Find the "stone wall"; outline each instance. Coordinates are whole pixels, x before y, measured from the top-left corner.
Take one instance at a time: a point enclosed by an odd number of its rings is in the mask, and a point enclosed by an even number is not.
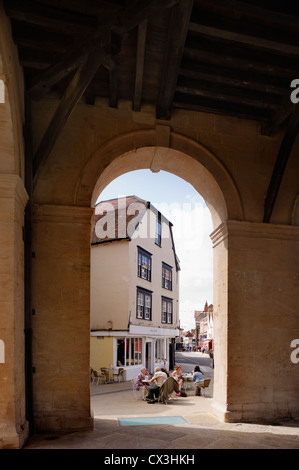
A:
[[[153,119],[154,109],[146,107],[138,114],[131,111],[129,103],[122,102],[117,109],[109,109],[104,101],[99,100],[93,108],[82,103],[77,107],[41,172],[34,196],[39,203],[90,205],[95,198],[94,188],[102,188],[114,178],[125,172],[140,168],[152,168],[156,171],[161,169],[171,171],[192,183],[204,196],[213,214],[215,232],[212,237],[214,245],[215,377],[213,413],[225,421],[243,420],[274,419],[280,416],[298,416],[298,409],[294,396],[298,387],[298,368],[290,360],[290,343],[299,332],[293,328],[299,317],[293,305],[299,301],[295,283],[297,266],[293,261],[298,243],[297,228],[290,225],[296,199],[297,183],[295,170],[298,166],[298,141],[292,152],[273,216],[274,224],[262,224],[265,196],[281,141],[282,135],[271,138],[261,135],[258,123],[230,118],[175,110],[171,121],[164,124]],[[36,104],[34,110],[36,147],[56,102],[52,101]],[[286,322],[280,337],[279,304],[286,306],[290,325]],[[283,371],[283,381],[276,381],[276,369]],[[278,260],[284,261],[278,272]],[[41,382],[37,394],[45,387]],[[36,339],[40,335],[37,328]],[[273,296],[274,285],[277,291]]]
[[[90,322],[89,302],[90,272],[90,257],[91,209],[66,206],[46,206],[34,205],[33,242],[33,288],[32,303],[36,312],[32,319],[33,341],[33,396],[35,424],[36,431],[71,429],[92,429],[92,422],[90,410]]]
[[[89,302],[90,232],[91,208],[95,190],[123,172],[143,167],[172,171],[190,182],[204,196],[213,216],[215,338],[215,391],[213,412],[227,421],[271,419],[281,416],[299,417],[297,403],[299,366],[290,360],[290,342],[298,336],[298,226],[298,166],[299,144],[297,140],[291,153],[270,224],[262,224],[265,197],[283,134],[272,137],[261,136],[259,123],[235,118],[175,110],[170,121],[156,121],[153,106],[144,106],[139,113],[133,112],[129,102],[120,102],[117,109],[109,108],[105,100],[100,99],[92,106],[78,104],[44,165],[40,169],[34,190],[33,261],[33,402],[37,430],[89,429],[91,425],[89,387]],[[0,384],[2,392],[0,400],[0,445],[4,447],[20,447],[28,435],[25,407],[24,347],[24,248],[22,236],[23,218],[27,197],[24,187],[24,144],[22,134],[23,114],[22,75],[18,67],[8,25],[0,2],[0,77],[5,83],[5,104],[0,104],[0,300],[0,337],[2,348],[0,368]],[[58,104],[56,95],[33,104],[33,145],[35,151]]]
[[[1,343],[0,368],[0,448],[14,448],[22,446],[27,437],[29,432],[25,406],[25,376],[24,365],[25,361],[24,312],[24,244],[23,239],[24,211],[28,197],[24,187],[24,144],[22,136],[23,114],[23,97],[22,72],[19,66],[15,47],[12,42],[10,26],[3,11],[2,2],[0,2],[0,79],[4,87],[4,98],[0,103],[0,339]]]
[[[216,383],[213,408],[215,414],[227,421],[241,421],[274,420],[280,418],[299,418],[298,396],[299,384],[299,365],[291,360],[291,342],[299,336],[298,305],[298,263],[294,263],[294,257],[298,256],[299,228],[281,225],[228,221],[212,235],[216,251],[222,251],[222,256],[227,257],[228,275],[226,288],[222,285],[217,287],[218,295],[227,297],[227,314],[222,306],[224,302],[214,304],[215,348],[215,369],[227,369],[225,375],[228,382]],[[219,268],[217,279],[221,279],[221,272]],[[226,396],[222,395],[226,385]]]

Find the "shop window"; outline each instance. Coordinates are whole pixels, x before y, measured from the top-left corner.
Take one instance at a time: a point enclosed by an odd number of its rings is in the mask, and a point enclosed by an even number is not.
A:
[[[167,339],[159,339],[161,340],[156,340],[155,345],[155,362],[157,363],[167,361]]]
[[[126,366],[140,365],[142,362],[142,338],[137,338],[133,337],[135,338],[126,338],[125,356]]]

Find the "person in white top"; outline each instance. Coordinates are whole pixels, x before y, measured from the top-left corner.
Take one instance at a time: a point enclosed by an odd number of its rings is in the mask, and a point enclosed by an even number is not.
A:
[[[159,394],[160,388],[167,378],[167,374],[164,372],[158,367],[155,368],[155,373],[151,380],[149,382],[154,385],[150,386],[149,393],[147,398],[149,399],[148,403],[155,403],[155,401],[157,401]]]
[[[175,368],[175,369],[172,374],[172,376],[177,382],[179,386],[179,393],[177,395],[179,396],[181,393],[181,389],[183,385],[183,380],[181,370],[181,365],[177,365]]]

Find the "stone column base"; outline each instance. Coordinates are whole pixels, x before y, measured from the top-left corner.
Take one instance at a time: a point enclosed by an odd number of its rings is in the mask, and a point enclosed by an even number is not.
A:
[[[7,425],[0,426],[0,449],[18,449],[23,447],[29,436],[29,424],[27,420],[22,427],[19,432],[16,432],[15,426]]]

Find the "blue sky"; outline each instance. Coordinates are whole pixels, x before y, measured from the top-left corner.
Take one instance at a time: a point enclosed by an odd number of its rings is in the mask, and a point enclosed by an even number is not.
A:
[[[202,310],[206,301],[213,304],[213,277],[212,270],[213,260],[212,247],[209,235],[213,231],[210,213],[203,199],[191,185],[179,177],[164,171],[153,173],[149,170],[139,170],[127,173],[117,178],[109,184],[99,196],[98,201],[111,199],[123,196],[135,195],[150,202],[166,216],[173,224],[174,241],[181,266],[180,277],[180,326],[187,330],[194,328],[194,310]]]
[[[135,195],[141,198],[149,201],[153,204],[156,202],[170,203],[177,202],[181,203],[190,201],[190,198],[196,199],[200,204],[205,205],[203,198],[199,194],[191,185],[182,179],[170,173],[163,171],[158,173],[154,173],[149,170],[138,170],[124,174],[113,181],[104,189],[99,198],[101,200],[112,199],[119,196],[124,196]]]

